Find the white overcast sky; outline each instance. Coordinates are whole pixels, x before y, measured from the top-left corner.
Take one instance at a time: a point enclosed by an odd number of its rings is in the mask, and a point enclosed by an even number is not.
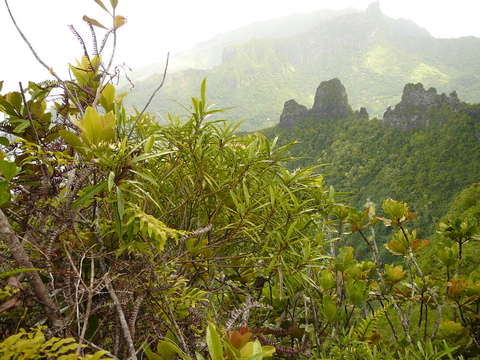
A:
[[[361,9],[365,9],[372,0],[244,0],[240,1],[224,0],[119,0],[118,13],[128,18],[128,24],[119,30],[119,50],[117,63],[125,62],[131,67],[135,68],[162,60],[168,50],[173,53],[187,49],[197,42],[207,40],[217,34],[254,22],[290,14],[326,8],[341,9],[349,7]],[[82,51],[67,28],[68,23],[75,25],[79,31],[88,34],[88,29],[81,19],[84,14],[106,22],[106,13],[91,0],[10,0],[10,6],[19,24],[42,58],[58,71],[68,62],[81,55]],[[409,18],[428,30],[436,37],[480,36],[480,0],[381,0],[381,6],[384,13],[395,18]],[[16,32],[9,18],[5,7],[4,0],[0,0],[0,80],[5,79],[10,89],[20,80],[40,80],[48,76],[47,72],[34,61],[28,49]],[[106,4],[110,0],[103,0]]]

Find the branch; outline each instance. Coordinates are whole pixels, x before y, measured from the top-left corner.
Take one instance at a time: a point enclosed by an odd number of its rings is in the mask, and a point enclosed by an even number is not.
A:
[[[18,25],[12,13],[9,5],[8,0],[4,0],[7,9],[10,17],[15,27],[24,41],[27,45],[38,62],[53,76],[61,83],[63,88],[68,95],[75,103],[81,115],[83,116],[83,110],[80,104],[76,98],[72,95],[65,83],[56,73],[53,68],[47,65],[39,56]]]
[[[119,319],[121,328],[130,353],[130,357],[129,360],[135,360],[137,359],[132,337],[125,315],[119,300],[113,287],[109,276],[107,274],[105,277],[105,283],[106,287],[115,306]]]
[[[161,88],[163,87],[165,81],[169,63],[169,59],[170,55],[171,54],[167,53],[167,56],[163,74],[161,82],[155,90],[154,90],[146,104],[142,110],[139,116],[140,117],[142,116],[150,105],[153,99]]]
[[[132,338],[135,338],[136,327],[136,323],[139,312],[142,304],[144,300],[144,296],[143,295],[138,297],[134,304],[133,310],[129,320],[129,325],[132,336]]]
[[[115,8],[113,8],[113,12],[112,16],[113,22],[113,40],[112,51],[109,62],[107,66],[104,70],[104,73],[99,82],[99,85],[97,89],[95,98],[91,106],[95,108],[97,104],[100,99],[102,88],[103,90],[103,83],[105,80],[108,74],[114,59],[116,50],[117,38],[117,34],[116,32],[117,28],[115,22],[116,15],[115,14]],[[108,33],[107,33],[104,44],[102,44],[102,51],[104,46],[106,43],[106,39],[108,39]]]
[[[149,99],[140,113],[137,117],[137,118],[129,133],[128,138],[132,135],[133,131],[138,123],[142,116],[150,105],[152,101],[158,92],[163,86],[164,85],[167,73],[169,62],[170,53],[167,53],[167,56],[164,70],[161,82],[160,83],[155,90],[154,90]]]
[[[9,223],[7,218],[1,209],[0,212],[0,239],[6,243],[19,266],[25,268],[35,268],[29,257]],[[60,312],[49,296],[47,288],[36,271],[34,271],[29,273],[29,279],[36,297],[42,305],[50,322],[54,328],[61,328],[65,325],[61,317]]]

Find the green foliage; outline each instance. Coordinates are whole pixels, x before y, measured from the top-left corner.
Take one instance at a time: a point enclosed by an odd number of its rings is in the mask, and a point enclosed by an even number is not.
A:
[[[434,232],[436,224],[447,212],[456,195],[465,188],[478,180],[480,169],[475,159],[480,152],[480,144],[476,136],[479,121],[465,111],[455,111],[446,107],[432,110],[427,114],[429,126],[422,128],[407,130],[397,129],[376,119],[363,119],[353,115],[349,118],[333,120],[308,118],[289,129],[274,128],[263,131],[271,139],[278,137],[280,144],[298,141],[289,151],[296,159],[287,166],[295,168],[317,164],[323,164],[321,170],[329,184],[350,194],[348,203],[360,209],[369,200],[377,204],[387,198],[400,199],[410,205],[418,215],[413,221],[421,236],[426,236]]]
[[[308,119],[286,133],[275,128],[264,134],[238,134],[238,127],[214,118],[221,115],[221,109],[208,106],[206,80],[201,82],[199,98],[192,98],[190,111],[184,119],[172,114],[163,126],[148,112],[127,112],[99,56],[85,56],[71,69],[75,80],[29,85],[23,94],[11,93],[0,96],[0,109],[6,116],[1,125],[9,137],[0,141],[3,158],[0,168],[4,183],[0,247],[2,262],[0,317],[4,338],[0,344],[0,358],[95,359],[109,354],[102,351],[88,356],[84,343],[111,350],[119,358],[175,359],[256,360],[265,358],[410,359],[473,358],[478,352],[479,334],[480,275],[473,270],[471,257],[478,235],[476,188],[461,195],[455,213],[440,221],[438,238],[439,250],[431,261],[426,257],[438,244],[418,238],[429,230],[421,211],[412,213],[411,206],[390,197],[411,196],[412,182],[390,193],[386,180],[404,181],[398,172],[393,178],[378,178],[384,166],[396,166],[407,173],[429,157],[419,156],[436,147],[430,134],[421,130],[402,133],[371,120],[351,118],[331,122]],[[290,155],[314,154],[322,159],[346,160],[337,165],[342,173],[328,176],[337,186],[348,183],[368,192],[352,196],[353,205],[380,183],[377,202],[387,197],[377,215],[372,201],[363,209],[340,203],[346,196],[328,185],[317,167],[287,168],[308,162]],[[432,114],[433,134],[470,135],[472,117],[439,109]],[[107,36],[126,22],[115,13],[117,1],[110,1],[111,9],[96,0],[99,7],[111,15],[112,25]],[[284,141],[307,131],[315,139],[300,145]],[[42,329],[22,330],[49,321],[49,337]],[[90,26],[103,27],[96,19],[83,18]],[[380,256],[381,244],[396,257]],[[268,139],[278,130],[285,139]],[[440,119],[446,112],[455,126]],[[15,271],[14,260],[26,265]],[[448,151],[462,156],[458,147]]]
[[[79,356],[75,352],[78,348],[83,346],[76,343],[74,338],[68,338],[62,339],[54,337],[47,339],[42,328],[36,328],[29,331],[22,330],[18,333],[7,338],[0,342],[0,358],[7,360],[37,360],[45,359],[66,360],[92,360],[111,359],[107,356],[109,352],[103,351],[99,351],[91,355]]]

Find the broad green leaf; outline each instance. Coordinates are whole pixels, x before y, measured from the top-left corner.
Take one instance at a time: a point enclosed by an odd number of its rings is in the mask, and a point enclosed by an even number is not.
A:
[[[8,115],[13,116],[19,116],[18,112],[17,111],[4,97],[0,96],[0,111],[3,112]]]
[[[0,207],[9,201],[11,196],[9,182],[5,180],[1,181],[0,182]]]
[[[98,145],[101,143],[110,143],[115,137],[115,116],[111,111],[104,115],[100,115],[93,107],[87,107],[83,118],[78,125],[82,131],[81,136],[88,143],[94,145]]]
[[[173,358],[174,357],[164,357],[152,351],[149,345],[146,345],[143,349],[144,353],[148,360],[169,360]]]
[[[31,124],[29,120],[18,120],[17,122],[18,124],[13,130],[14,133],[19,134],[23,133]]]
[[[0,172],[7,180],[11,180],[14,177],[19,174],[19,169],[14,162],[9,162],[5,160],[0,160]]]
[[[328,322],[332,322],[336,320],[337,314],[337,308],[335,303],[332,298],[328,295],[327,295],[323,297],[322,304],[322,311]]]
[[[206,360],[200,353],[196,352],[195,354],[196,358],[196,360]]]
[[[19,113],[21,112],[23,103],[23,99],[21,93],[19,92],[10,92],[5,95],[6,102],[7,100],[18,112]]]
[[[206,340],[210,355],[212,360],[224,360],[222,342],[214,324],[209,322],[207,329]]]
[[[115,88],[111,83],[108,83],[103,90],[101,94],[100,103],[104,109],[108,112],[114,110],[115,102],[116,89]]]
[[[176,357],[177,353],[177,349],[175,349],[174,345],[173,347],[170,341],[167,341],[163,340],[158,343],[156,349],[157,353],[161,355],[162,360],[172,360]]]
[[[64,139],[66,143],[76,149],[80,148],[83,145],[79,136],[69,131],[65,130],[60,130],[59,132],[60,136]]]

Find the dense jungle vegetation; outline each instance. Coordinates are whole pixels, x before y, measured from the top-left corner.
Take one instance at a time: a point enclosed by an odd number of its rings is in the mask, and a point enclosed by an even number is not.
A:
[[[434,136],[448,131],[451,137],[464,135],[466,152],[473,146],[462,113],[447,113],[451,120],[431,135],[417,130],[400,138],[377,122],[349,118],[313,131],[308,120],[289,132],[320,137],[331,127],[339,130],[335,140],[327,135],[323,149],[280,142],[261,134],[239,134],[237,125],[218,119],[223,109],[207,106],[206,81],[201,81],[198,97],[192,98],[187,120],[171,113],[168,124],[162,125],[148,111],[148,105],[130,113],[124,105],[125,97],[113,84],[113,55],[107,54],[103,44],[116,41],[117,29],[125,24],[125,18],[117,14],[118,1],[95,1],[111,18],[111,25],[106,27],[93,18],[84,17],[95,45],[70,67],[74,80],[65,80],[49,67],[53,80],[19,86],[19,90],[0,95],[0,110],[4,115],[0,145],[0,359],[103,359],[196,360],[316,359],[476,359],[480,352],[480,273],[477,266],[480,228],[480,187],[461,165],[449,163],[466,189],[438,210],[439,221],[433,227],[425,220],[414,224],[416,218],[432,219],[427,201],[413,210],[398,197],[411,184],[399,182],[399,193],[385,188],[379,199],[356,206],[344,195],[353,186],[334,177],[355,167],[357,151],[386,151],[387,159],[395,157],[402,166],[375,163],[394,168],[392,179],[415,172],[420,179],[442,169],[442,164],[422,162],[417,169],[407,161],[408,149],[427,154],[438,150],[429,141],[441,141]],[[331,181],[319,174],[324,169],[307,165],[291,154],[311,155],[316,151],[334,161]],[[346,180],[368,178],[373,165],[368,163]],[[358,141],[343,145],[342,133],[353,131]],[[389,153],[394,141],[406,144],[399,153]],[[455,162],[468,161],[454,147]],[[95,41],[101,31],[106,35],[102,44]],[[445,197],[427,189],[432,199]],[[72,28],[82,46],[83,36]]]
[[[429,126],[409,129],[400,129],[392,126],[379,119],[359,116],[358,112],[341,119],[319,119],[312,115],[290,128],[275,127],[262,132],[273,140],[277,135],[281,144],[297,142],[291,149],[291,154],[297,158],[288,164],[289,169],[300,168],[311,165],[321,165],[319,172],[325,174],[328,183],[340,191],[348,192],[349,202],[360,208],[368,199],[378,204],[383,199],[390,197],[408,202],[419,213],[415,223],[421,230],[422,236],[427,236],[435,231],[436,224],[446,212],[459,191],[478,181],[480,172],[480,143],[478,139],[480,132],[480,121],[471,114],[479,106],[467,105],[465,111],[458,111],[446,106],[428,110],[426,115],[430,121]]]

